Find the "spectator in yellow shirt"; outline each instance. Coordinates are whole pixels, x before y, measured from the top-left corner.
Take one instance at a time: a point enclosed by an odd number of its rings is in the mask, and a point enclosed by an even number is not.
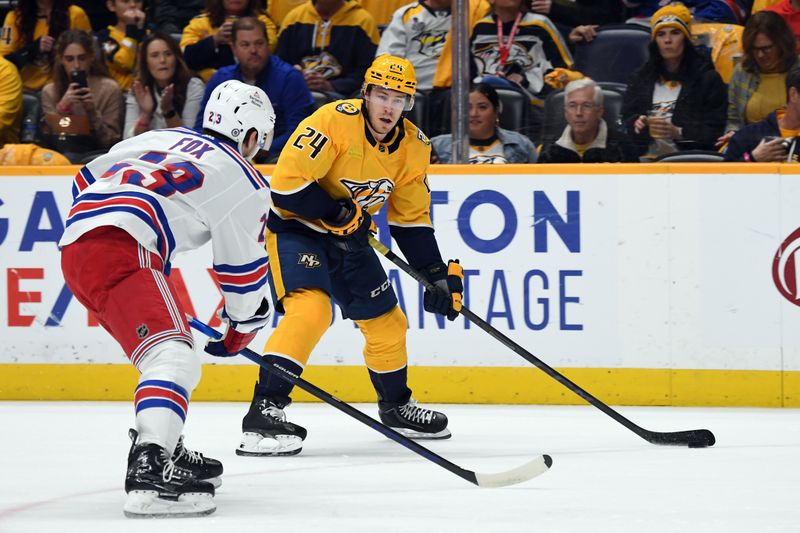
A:
[[[21,2],[14,10],[7,13],[3,26],[0,30],[0,54],[16,65],[19,70],[24,89],[31,91],[39,91],[50,79],[54,44],[58,37],[67,29],[81,29],[88,32],[92,31],[89,20],[85,12],[79,6],[69,5],[69,0],[27,0]]]
[[[19,136],[22,112],[22,83],[17,69],[11,62],[0,56],[0,145],[19,142]]]
[[[203,13],[193,18],[183,32],[180,43],[187,66],[197,72],[206,84],[217,68],[234,64],[235,60],[231,47],[233,22],[238,18],[246,16],[256,17],[264,23],[267,29],[270,52],[274,52],[277,41],[277,31],[274,23],[262,8],[260,0],[206,0],[206,8]]]
[[[105,62],[111,76],[124,92],[130,89],[133,79],[139,45],[145,34],[145,14],[143,10],[143,0],[107,0],[106,5],[116,15],[116,24],[97,32],[97,38],[104,53]]]

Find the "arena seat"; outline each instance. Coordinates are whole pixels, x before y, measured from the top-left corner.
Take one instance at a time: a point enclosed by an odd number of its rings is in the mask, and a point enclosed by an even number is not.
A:
[[[687,150],[685,151],[675,152],[661,155],[654,160],[654,162],[668,162],[672,163],[683,162],[719,162],[724,161],[724,155],[716,151],[698,150]]]
[[[626,83],[633,72],[646,62],[649,57],[648,47],[651,40],[649,28],[634,24],[605,25],[598,28],[596,37],[589,43],[581,42],[576,45],[574,57],[575,61],[575,69],[596,81]]]
[[[495,86],[502,108],[499,118],[501,128],[527,134],[530,127],[529,122],[530,118],[530,101],[529,96],[520,89],[509,87],[497,87]]]

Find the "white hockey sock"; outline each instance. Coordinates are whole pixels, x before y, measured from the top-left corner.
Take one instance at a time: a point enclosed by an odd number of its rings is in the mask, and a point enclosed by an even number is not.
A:
[[[188,409],[190,395],[199,381],[201,373],[199,360],[190,346],[182,341],[169,340],[158,344],[148,351],[139,365],[141,373],[138,386],[135,393],[136,428],[139,433],[139,443],[155,443],[165,448],[168,453],[172,453],[182,432]]]

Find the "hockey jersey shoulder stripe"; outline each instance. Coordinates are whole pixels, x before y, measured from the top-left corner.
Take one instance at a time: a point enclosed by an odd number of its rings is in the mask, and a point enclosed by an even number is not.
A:
[[[130,191],[111,193],[106,194],[96,193],[80,195],[75,201],[69,212],[66,223],[66,228],[78,221],[114,212],[122,212],[131,214],[139,218],[152,229],[155,234],[159,253],[165,263],[169,263],[170,256],[175,247],[175,238],[169,226],[167,217],[157,200],[146,194]]]
[[[252,165],[252,164],[242,157],[236,150],[222,142],[212,137],[202,135],[188,128],[182,127],[176,129],[182,133],[196,137],[205,141],[210,142],[234,159],[246,176],[256,190],[269,187],[265,179]]]
[[[76,175],[73,181],[72,194],[73,200],[84,190],[90,185],[94,183],[96,180],[92,174],[86,166],[83,166]]]

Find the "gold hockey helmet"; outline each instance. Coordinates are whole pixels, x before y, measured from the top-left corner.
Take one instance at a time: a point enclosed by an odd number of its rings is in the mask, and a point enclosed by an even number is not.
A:
[[[411,62],[407,59],[385,54],[376,58],[366,72],[364,82],[364,90],[369,85],[374,85],[398,91],[413,97],[416,91],[416,77],[415,70]]]

